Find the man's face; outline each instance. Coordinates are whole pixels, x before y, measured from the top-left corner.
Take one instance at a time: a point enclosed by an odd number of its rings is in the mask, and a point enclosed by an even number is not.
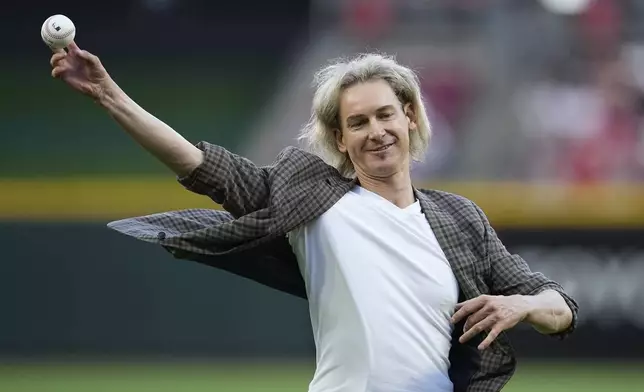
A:
[[[409,166],[409,132],[415,129],[414,117],[408,104],[404,108],[387,82],[383,80],[375,80],[356,84],[344,90],[340,98],[340,130],[336,131],[337,144],[340,151],[348,154],[358,175],[379,178],[389,177],[396,173],[408,170]]]

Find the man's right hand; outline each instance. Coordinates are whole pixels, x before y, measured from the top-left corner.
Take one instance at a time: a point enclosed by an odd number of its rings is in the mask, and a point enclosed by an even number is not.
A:
[[[107,87],[111,81],[110,77],[97,56],[79,48],[74,41],[67,47],[67,51],[60,49],[55,52],[52,56],[50,62],[53,69],[51,73],[53,77],[61,79],[75,90],[80,92],[92,98],[96,101],[100,100],[106,92]]]

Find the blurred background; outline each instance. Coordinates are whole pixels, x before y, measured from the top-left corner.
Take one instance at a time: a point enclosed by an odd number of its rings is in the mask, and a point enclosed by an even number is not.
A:
[[[295,144],[299,128],[308,119],[313,71],[335,58],[373,50],[392,54],[419,72],[435,135],[425,161],[414,166],[415,185],[461,193],[482,206],[508,248],[565,286],[581,305],[580,328],[570,339],[559,343],[521,326],[511,333],[520,363],[507,391],[644,391],[644,129],[644,1],[632,0],[290,0],[224,2],[200,0],[116,0],[106,3],[31,0],[4,6],[0,96],[0,391],[305,391],[313,372],[314,350],[306,303],[198,263],[175,260],[163,250],[116,234],[104,226],[111,220],[167,210],[198,207],[219,208],[210,201],[185,191],[167,170],[130,140],[98,106],[50,77],[49,52],[37,32],[47,17],[61,12],[75,21],[78,45],[99,56],[111,75],[135,100],[195,143],[204,139],[268,165],[283,147]]]

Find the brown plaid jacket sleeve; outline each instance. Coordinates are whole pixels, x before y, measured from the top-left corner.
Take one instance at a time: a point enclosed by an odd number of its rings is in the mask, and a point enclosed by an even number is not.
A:
[[[498,237],[486,216],[478,206],[470,201],[478,213],[482,222],[483,240],[479,245],[479,249],[484,259],[488,260],[490,266],[489,283],[491,294],[496,295],[535,295],[549,289],[557,291],[563,298],[572,311],[573,319],[568,329],[559,333],[550,335],[554,337],[564,338],[574,331],[577,325],[578,316],[578,304],[566,293],[561,285],[539,272],[532,271],[525,260],[518,255],[510,253]]]
[[[204,158],[203,163],[187,176],[178,178],[179,182],[187,189],[195,193],[208,196],[236,218],[258,210],[267,207],[269,191],[269,178],[271,167],[259,167],[249,160],[231,152],[222,147],[202,141],[195,146],[204,152]]]

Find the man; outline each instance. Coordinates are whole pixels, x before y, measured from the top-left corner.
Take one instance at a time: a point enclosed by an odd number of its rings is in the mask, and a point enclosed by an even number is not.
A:
[[[272,166],[261,167],[218,146],[204,142],[194,145],[138,105],[111,79],[97,57],[71,44],[66,52],[61,50],[52,56],[52,75],[95,100],[142,146],[173,170],[187,189],[210,197],[226,211],[191,209],[110,222],[109,227],[132,237],[161,245],[177,257],[194,260],[243,276],[287,293],[308,298],[317,354],[317,367],[309,391],[408,391],[499,391],[515,371],[515,358],[504,331],[524,321],[542,333],[563,338],[575,328],[578,307],[560,285],[529,269],[525,262],[505,249],[482,212],[471,200],[445,192],[413,188],[409,173],[411,161],[423,156],[431,136],[416,74],[389,58],[369,54],[323,68],[318,75],[311,120],[301,134],[317,155],[291,147],[284,150]]]

